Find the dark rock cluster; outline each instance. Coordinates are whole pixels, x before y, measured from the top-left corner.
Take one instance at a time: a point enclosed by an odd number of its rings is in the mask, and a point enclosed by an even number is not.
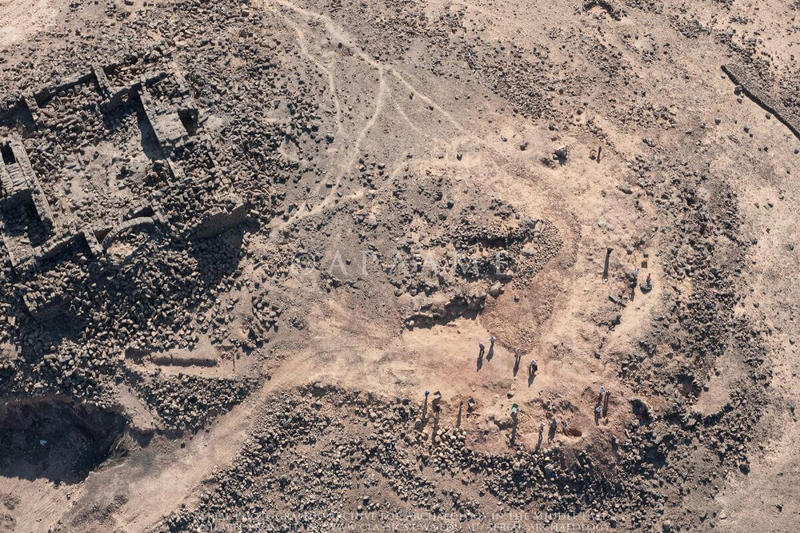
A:
[[[371,513],[402,517],[397,527],[413,525],[412,513],[428,513],[434,522],[455,514],[457,524],[490,527],[493,514],[503,509],[527,509],[555,517],[559,513],[569,516],[581,511],[602,526],[644,527],[649,509],[661,509],[663,498],[646,480],[658,476],[658,462],[663,459],[657,450],[658,442],[649,431],[634,432],[613,448],[621,471],[611,476],[607,466],[584,451],[575,453],[556,448],[538,452],[522,449],[498,455],[472,451],[461,428],[439,427],[437,421],[421,419],[422,408],[406,397],[388,403],[363,393],[311,386],[298,393],[279,395],[267,403],[251,436],[232,467],[215,473],[212,488],[204,493],[197,508],[177,511],[163,519],[162,531],[214,530],[233,523],[243,531],[299,529],[323,531],[371,521]]]

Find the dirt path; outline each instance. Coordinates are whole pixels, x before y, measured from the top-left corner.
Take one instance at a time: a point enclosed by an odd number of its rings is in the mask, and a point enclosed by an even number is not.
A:
[[[267,381],[260,390],[215,422],[207,432],[201,432],[188,439],[176,441],[159,441],[135,452],[120,464],[92,473],[72,496],[72,508],[65,517],[51,516],[52,526],[57,522],[81,524],[79,519],[92,516],[92,509],[109,509],[114,527],[127,531],[143,531],[157,524],[161,518],[181,504],[191,505],[197,496],[195,489],[211,476],[214,468],[228,466],[238,453],[247,436],[257,409],[276,388],[273,383]],[[83,527],[99,527],[92,524],[82,524]],[[58,508],[57,502],[53,502],[53,508]]]
[[[371,57],[360,47],[356,43],[355,39],[350,36],[348,32],[338,25],[328,16],[305,9],[287,0],[267,0],[267,2],[279,5],[309,18],[316,19],[323,22],[328,33],[334,40],[346,46],[365,62],[380,71],[384,70],[399,81],[417,97],[440,113],[458,130],[464,129],[458,121],[446,110],[412,84],[395,68],[382,64]]]
[[[337,88],[332,71],[312,54],[306,44],[306,35],[296,22],[279,10],[274,9],[275,4],[307,19],[321,21],[324,25],[328,39],[341,43],[354,52],[356,56],[378,72],[379,82],[374,98],[374,111],[352,142],[352,147],[340,155],[337,163],[338,169],[333,185],[323,200],[312,207],[300,210],[278,225],[273,235],[279,236],[281,231],[307,217],[316,215],[328,208],[339,193],[342,179],[353,167],[359,155],[363,141],[374,127],[383,110],[387,98],[393,99],[385,77],[388,75],[394,78],[427,105],[439,112],[459,131],[463,131],[463,127],[454,119],[452,115],[406,80],[396,69],[383,64],[370,57],[343,28],[337,25],[327,16],[302,8],[291,2],[284,0],[268,0],[265,7],[279,14],[288,25],[294,29],[301,52],[308,59],[327,76],[336,112],[338,138],[344,133],[341,105],[337,96]],[[393,102],[393,106],[413,130],[420,131],[407,116],[398,102]],[[341,146],[341,142],[337,137],[336,143]]]

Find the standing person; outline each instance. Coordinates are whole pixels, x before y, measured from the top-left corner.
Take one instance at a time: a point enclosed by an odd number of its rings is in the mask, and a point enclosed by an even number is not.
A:
[[[640,289],[641,289],[643,293],[647,293],[651,291],[652,289],[651,273],[648,273],[646,280],[643,284],[640,285]]]
[[[435,391],[433,396],[432,405],[433,408],[435,413],[439,413],[439,412],[441,408],[441,398],[442,398],[441,394],[438,390],[436,391]]]
[[[424,394],[424,403],[422,408],[421,419],[421,424],[423,425],[427,423],[427,415],[428,403],[429,391],[425,389]]]
[[[529,373],[532,375],[536,373],[538,369],[538,365],[536,360],[532,359],[530,362],[529,367]]]

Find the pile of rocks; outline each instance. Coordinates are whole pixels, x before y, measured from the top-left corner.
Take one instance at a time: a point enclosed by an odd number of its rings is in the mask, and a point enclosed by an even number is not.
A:
[[[365,394],[324,387],[311,386],[299,391],[270,398],[259,416],[258,423],[233,466],[214,474],[214,488],[204,493],[196,509],[184,508],[164,518],[161,531],[188,531],[234,523],[244,531],[293,528],[321,531],[345,527],[362,520],[366,528],[372,512],[400,517],[399,524],[414,525],[410,512],[429,513],[433,520],[453,512],[464,523],[488,528],[497,509],[520,509],[572,514],[581,511],[603,525],[642,527],[649,509],[660,509],[663,499],[644,482],[657,474],[640,452],[647,449],[647,436],[632,429],[631,437],[618,445],[619,467],[625,474],[609,476],[605,465],[597,464],[586,450],[575,454],[558,448],[540,452],[520,449],[504,454],[489,454],[472,450],[462,429],[441,427],[432,442],[430,430],[420,426],[420,408],[406,397],[388,403]],[[294,513],[277,513],[276,508],[290,507]],[[448,489],[440,488],[445,479]]]

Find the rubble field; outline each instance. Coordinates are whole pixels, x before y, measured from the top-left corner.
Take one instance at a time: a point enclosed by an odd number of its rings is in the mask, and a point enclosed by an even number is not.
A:
[[[800,425],[797,420],[800,253],[795,245],[800,225],[800,2],[589,0],[542,1],[342,0],[0,0],[0,531],[36,532],[487,531],[797,531],[800,527]]]

